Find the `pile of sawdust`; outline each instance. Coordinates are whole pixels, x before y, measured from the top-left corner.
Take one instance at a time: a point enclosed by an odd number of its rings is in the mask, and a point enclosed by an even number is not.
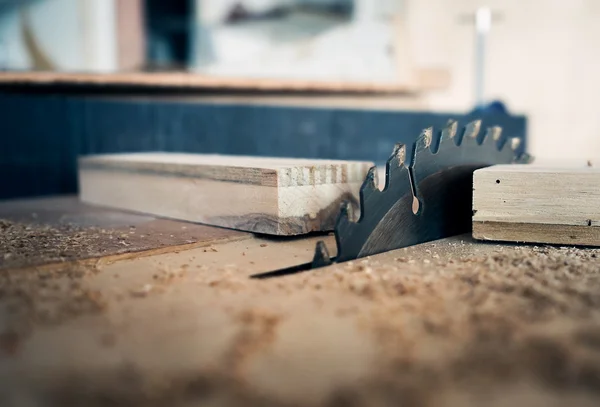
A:
[[[576,401],[594,404],[600,401],[600,263],[598,250],[542,248],[529,247],[476,258],[424,262],[400,271],[397,267],[365,261],[338,272],[329,286],[335,284],[365,299],[368,305],[356,314],[365,328],[374,332],[387,362],[379,375],[361,390],[354,389],[356,398],[368,404],[373,392],[385,394],[386,399],[406,402],[410,405],[455,405],[532,403],[545,405],[553,399],[572,402]],[[492,400],[485,398],[491,394],[497,395]],[[512,391],[520,393],[513,398]]]
[[[79,227],[75,225],[68,224],[56,226],[19,223],[0,219],[0,269],[11,268],[94,257],[110,251],[111,253],[116,248],[123,250],[127,248],[128,235],[111,230],[91,227]]]
[[[304,274],[261,282],[261,295],[277,297],[299,291],[319,295],[323,311],[333,307],[339,318],[353,318],[362,330],[371,334],[378,350],[380,367],[377,373],[355,386],[332,390],[327,405],[357,406],[362,405],[458,406],[475,405],[597,405],[600,401],[600,250],[528,246],[519,248],[504,247],[499,253],[477,256],[438,255],[434,249],[418,259],[402,256],[390,261],[371,259],[359,260]],[[235,274],[216,283],[209,279],[207,283],[221,290],[237,292],[254,288]],[[341,293],[358,297],[359,301],[342,304],[327,300],[328,296]]]

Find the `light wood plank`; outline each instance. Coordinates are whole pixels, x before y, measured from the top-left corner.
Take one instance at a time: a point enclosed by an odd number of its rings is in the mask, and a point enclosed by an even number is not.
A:
[[[155,73],[141,72],[95,73],[65,72],[8,72],[0,73],[0,85],[5,86],[23,85],[41,87],[80,87],[95,88],[101,92],[109,89],[122,87],[146,89],[150,88],[166,90],[173,89],[197,90],[202,93],[208,89],[231,90],[247,90],[263,92],[281,91],[298,92],[364,93],[389,94],[415,93],[424,90],[437,90],[448,87],[450,80],[447,71],[439,69],[424,69],[417,73],[414,83],[385,82],[333,81],[258,78],[224,77],[184,72],[159,72]]]
[[[473,210],[473,235],[476,239],[487,240],[530,242],[600,246],[600,169],[585,165],[570,165],[504,165],[489,167],[475,171],[474,175]]]
[[[85,202],[139,212],[259,233],[278,235],[295,235],[332,229],[342,201],[348,200],[356,207],[358,203],[358,191],[372,163],[364,162],[251,157],[166,153],[139,153],[96,156],[80,158],[79,167],[80,197]]]

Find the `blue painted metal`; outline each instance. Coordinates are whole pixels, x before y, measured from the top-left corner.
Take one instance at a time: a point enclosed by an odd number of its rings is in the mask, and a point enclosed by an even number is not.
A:
[[[0,91],[0,199],[55,194],[73,193],[77,191],[76,157],[84,154],[147,151],[173,151],[268,156],[366,160],[384,163],[396,142],[412,144],[423,128],[433,126],[441,129],[451,117],[463,122],[477,118],[483,119],[485,125],[501,125],[509,136],[522,138],[525,149],[526,118],[493,111],[468,114],[358,110],[332,108],[280,107],[181,101],[168,101],[149,98],[134,100],[115,96],[108,98],[73,95],[23,94]]]

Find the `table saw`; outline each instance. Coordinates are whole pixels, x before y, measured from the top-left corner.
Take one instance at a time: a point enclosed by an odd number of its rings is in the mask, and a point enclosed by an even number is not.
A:
[[[485,172],[479,179],[488,196],[471,207],[472,170],[500,162],[509,163],[525,149],[525,117],[503,115],[484,118],[523,142],[502,151],[494,128],[489,128],[488,154],[471,154],[485,142],[473,137],[463,154],[447,155],[453,145],[440,142],[460,139],[447,114],[329,108],[267,106],[136,96],[127,100],[114,94],[97,97],[75,86],[45,92],[26,83],[8,83],[0,93],[0,108],[9,113],[0,123],[1,134],[17,133],[21,136],[3,140],[0,161],[6,170],[0,190],[1,198],[30,197],[0,201],[0,405],[91,405],[164,406],[214,405],[341,406],[597,405],[600,385],[600,248],[473,240],[469,224],[478,221],[478,238],[488,239],[494,216],[509,224],[505,209],[520,209],[517,230],[529,229],[539,211],[553,221],[569,213],[567,243],[598,242],[597,170],[585,183],[572,172],[567,197],[555,193],[563,187],[557,172],[544,174],[547,195],[533,195],[546,212],[517,205],[536,183],[522,174]],[[413,221],[429,207],[438,216],[378,233],[401,245],[379,244],[373,251],[368,239],[350,247],[344,239],[358,229],[347,204],[341,205],[341,215],[314,207],[296,217],[294,227],[274,227],[272,212],[267,227],[259,222],[239,223],[240,212],[220,217],[225,200],[206,204],[218,216],[208,217],[187,199],[203,192],[188,185],[205,185],[187,168],[132,168],[129,162],[110,168],[101,159],[85,169],[83,194],[74,197],[77,178],[76,158],[82,154],[150,150],[370,160],[393,165],[399,198],[377,203],[388,184],[377,186],[377,170],[360,165],[362,182],[343,190],[349,170],[296,168],[284,177],[276,171],[250,172],[274,177],[269,182],[253,179],[239,203],[267,201],[265,188],[330,186],[324,206],[337,209],[338,198],[347,198],[372,212],[371,232],[391,213]],[[394,142],[412,142],[420,130],[432,125],[446,129],[437,140],[425,131],[412,155],[431,154],[428,164],[418,168],[403,165],[410,152]],[[243,183],[211,170],[201,174],[215,186],[207,195],[234,196],[220,181]],[[449,184],[427,184],[428,178],[458,166],[469,169]],[[309,202],[291,193],[285,202]],[[396,202],[407,203],[401,212],[392,211]],[[154,195],[136,193],[142,185]],[[472,124],[469,131],[476,136],[480,126]],[[244,231],[199,224],[214,223]],[[168,189],[179,181],[186,188]],[[585,194],[587,202],[570,198]],[[293,236],[272,236],[283,231]]]

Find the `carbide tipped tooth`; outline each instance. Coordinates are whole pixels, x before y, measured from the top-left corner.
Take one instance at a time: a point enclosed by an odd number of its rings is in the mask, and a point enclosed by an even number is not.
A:
[[[516,137],[512,138],[511,137],[510,144],[511,148],[514,152],[515,151],[518,149],[521,144],[521,139]]]
[[[391,155],[386,163],[385,172],[385,182],[383,190],[387,190],[389,186],[390,179],[393,171],[401,167],[404,167],[406,159],[406,146],[401,143],[396,143],[393,150]]]
[[[350,217],[352,209],[350,202],[344,200],[340,206],[340,212],[336,221],[335,230],[346,228],[344,227],[351,223]],[[361,207],[361,211],[363,210]]]
[[[507,143],[508,139],[509,138],[502,134],[502,131],[497,142],[497,149],[501,151],[503,150]]]
[[[333,264],[329,254],[327,247],[323,241],[319,241],[316,246],[314,255],[312,263],[312,269],[316,268],[328,266],[328,265]]]
[[[413,146],[411,157],[411,161],[409,166],[414,166],[418,155],[423,151],[429,149],[432,143],[433,139],[433,127],[428,128],[424,129],[416,140]]]
[[[446,125],[442,131],[441,136],[441,140],[451,139],[455,137],[457,133],[458,125],[457,121],[453,120],[449,120],[448,124]]]
[[[433,154],[437,154],[442,144],[454,138],[457,132],[458,123],[453,120],[449,120],[445,127],[441,130],[433,140],[432,145],[431,143],[430,149]]]
[[[422,148],[430,148],[433,142],[433,129],[434,128],[430,127],[423,130],[418,140],[417,141],[417,145]]]
[[[373,195],[379,192],[378,185],[378,174],[377,167],[374,166],[369,169],[366,178],[361,187],[359,192],[360,200],[360,204],[361,208],[365,208],[365,202],[369,200]]]
[[[473,139],[477,140],[481,127],[481,120],[476,120],[467,124],[465,128],[465,132],[463,138],[463,142],[464,140],[465,139]]]
[[[501,139],[502,135],[502,128],[499,126],[494,126],[487,130],[491,130],[493,140],[497,142]]]
[[[401,143],[396,143],[392,152],[391,156],[387,159],[386,165],[389,169],[393,169],[405,163],[406,155],[406,146]]]
[[[501,138],[502,134],[502,128],[498,126],[493,126],[487,128],[482,140],[481,144],[495,145],[497,147],[499,146],[499,142]]]
[[[376,166],[372,166],[369,170],[366,177],[365,181],[363,185],[363,188],[368,185],[370,188],[374,189],[378,189],[379,182],[378,181],[378,171]]]

